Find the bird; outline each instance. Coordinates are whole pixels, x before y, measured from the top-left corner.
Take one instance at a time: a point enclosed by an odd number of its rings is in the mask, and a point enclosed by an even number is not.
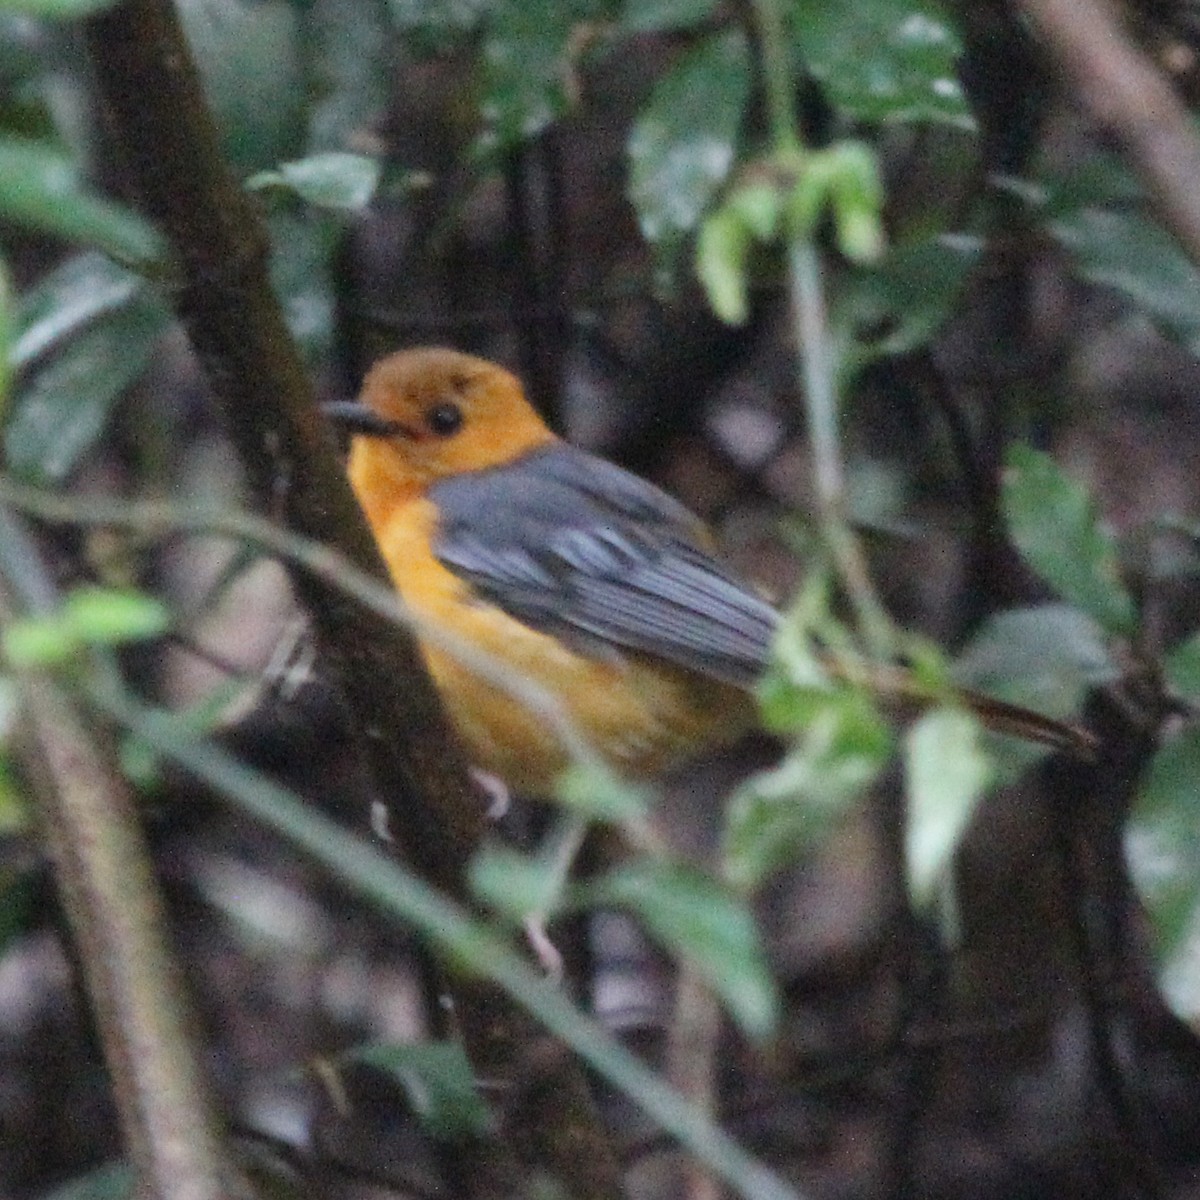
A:
[[[653,777],[708,747],[733,741],[756,723],[753,687],[764,671],[782,617],[774,605],[721,557],[705,524],[662,488],[560,439],[544,424],[513,374],[490,361],[448,348],[424,347],[393,352],[369,369],[357,400],[326,403],[327,416],[352,435],[347,473],[402,601],[416,618],[423,658],[475,769],[521,795],[549,796],[573,756],[559,729],[437,639],[421,636],[421,628],[444,629],[516,675],[535,681],[606,764],[631,777]],[[1029,713],[1040,740],[1070,743],[1073,730]],[[1003,712],[1011,707],[980,697]]]

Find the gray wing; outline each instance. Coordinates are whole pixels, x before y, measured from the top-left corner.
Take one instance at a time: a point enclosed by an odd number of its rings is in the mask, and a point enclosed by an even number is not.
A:
[[[438,483],[429,491],[440,517],[433,551],[439,560],[471,585],[479,595],[527,625],[561,637],[598,658],[624,650],[641,651],[716,678],[746,686],[760,674],[779,618],[774,609],[703,546],[699,521],[664,492],[617,467],[564,444],[533,452],[505,467],[460,475]]]

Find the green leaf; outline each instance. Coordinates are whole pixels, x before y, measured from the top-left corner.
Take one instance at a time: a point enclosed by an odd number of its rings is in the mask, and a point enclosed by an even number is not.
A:
[[[885,243],[882,216],[884,194],[875,150],[863,142],[849,140],[835,144],[823,152],[833,163],[830,185],[835,232],[839,250],[851,262],[862,264],[877,261],[883,252]]]
[[[29,829],[32,822],[32,814],[28,798],[20,781],[14,773],[9,752],[21,709],[17,683],[12,677],[0,676],[0,835]]]
[[[1177,646],[1165,657],[1163,665],[1166,678],[1173,689],[1192,703],[1200,702],[1200,632],[1196,632]]]
[[[778,996],[750,909],[708,875],[688,866],[660,861],[644,860],[619,867],[587,888],[588,899],[628,908],[638,915],[655,937],[688,961],[723,1000],[737,1024],[749,1037],[764,1038],[774,1030],[778,1015]]]
[[[830,194],[830,176],[831,160],[824,154],[818,151],[805,157],[802,168],[797,173],[787,194],[785,204],[786,228],[792,240],[809,241],[816,237],[819,224],[826,213]]]
[[[453,1140],[486,1135],[493,1127],[492,1117],[476,1086],[471,1067],[461,1046],[456,1042],[432,1042],[417,1044],[377,1044],[357,1048],[344,1056],[349,1060],[369,1065],[396,1080],[404,1090],[410,1105],[426,1130],[438,1139]]]
[[[363,155],[335,152],[326,152],[281,165],[277,170],[257,173],[247,180],[246,187],[252,190],[276,188],[288,191],[307,203],[334,210],[357,211],[367,206],[373,197],[379,180],[381,168],[378,160]]]
[[[16,334],[13,299],[9,275],[6,263],[0,257],[0,414],[4,414],[8,411],[14,366]]]
[[[1131,634],[1136,624],[1136,607],[1122,584],[1115,541],[1101,526],[1095,506],[1086,489],[1065,475],[1050,456],[1018,444],[1010,449],[1003,482],[1002,501],[1012,538],[1028,563],[1060,596],[1081,608],[1111,633]]]
[[[403,44],[415,57],[424,58],[444,54],[462,45],[477,33],[478,27],[494,6],[494,0],[388,0],[387,8],[393,28],[403,37]],[[345,0],[335,0],[344,5]]]
[[[987,619],[957,658],[952,672],[956,683],[1060,719],[1076,714],[1088,689],[1116,680],[1119,672],[1108,651],[1105,633],[1098,623],[1079,609],[1064,604],[1047,604],[1001,612]]]
[[[748,288],[746,268],[751,242],[751,230],[736,211],[728,207],[723,207],[703,221],[696,246],[696,274],[716,315],[727,324],[742,325],[748,317]]]
[[[1090,207],[1062,212],[1047,224],[1051,233],[1070,252],[1079,276],[1093,283],[1115,290],[1166,334],[1200,356],[1200,273],[1174,238],[1162,226],[1140,212]]]
[[[984,622],[953,665],[953,678],[958,685],[1056,719],[1068,719],[1078,714],[1089,691],[1114,680],[1120,674],[1108,651],[1105,631],[1087,614],[1067,604],[1047,604],[997,613]],[[1015,737],[988,732],[988,745],[995,762],[999,782],[1009,783],[1049,753],[1049,748]]]
[[[47,20],[66,20],[86,17],[111,7],[117,0],[0,0],[0,13],[13,13]]]
[[[830,322],[855,367],[862,367],[880,358],[906,353],[928,343],[954,312],[970,272],[982,257],[983,241],[975,236],[944,234],[890,248],[878,263],[843,272],[835,279],[830,306]]]
[[[748,259],[753,241],[771,242],[779,231],[784,199],[775,183],[755,177],[737,185],[718,209],[703,220],[696,243],[695,270],[712,308],[719,318],[728,324],[743,324],[748,315]]]
[[[555,794],[560,803],[588,818],[615,824],[642,821],[650,814],[653,796],[647,788],[633,784],[608,769],[576,763],[566,769],[557,781]]]
[[[48,614],[14,619],[5,625],[0,635],[0,644],[6,661],[13,667],[19,669],[33,669],[59,666],[71,661],[83,647],[60,611]]]
[[[1070,255],[1078,277],[1116,292],[1161,332],[1200,356],[1200,311],[1195,300],[1200,288],[1200,273],[1171,233],[1146,208],[1144,188],[1124,160],[1115,153],[1097,152],[1070,166],[1069,173],[1061,176],[1050,175],[1033,185],[1017,180],[1004,181],[1008,189],[1033,205],[1042,224]]]
[[[160,301],[143,289],[130,294],[122,303],[111,291],[102,301],[108,307],[89,313],[86,299],[76,309],[29,324],[18,345],[26,362],[34,349],[45,349],[49,339],[62,340],[75,324],[91,318],[91,323],[19,381],[3,440],[9,468],[14,474],[45,484],[64,481],[95,443],[105,427],[115,402],[140,375],[153,354],[158,338],[168,326],[169,315]]]
[[[1145,190],[1125,159],[1116,151],[1096,147],[1086,156],[1072,157],[1061,163],[1061,173],[1057,173],[1058,162],[1053,156],[1045,159],[1046,170],[1033,184],[1024,179],[1003,176],[998,182],[1000,186],[1044,206],[1051,216],[1068,216],[1083,208],[1131,207],[1145,200]]]
[[[953,856],[980,799],[992,777],[991,763],[982,745],[980,724],[970,713],[954,708],[937,708],[923,715],[909,730],[904,741],[908,804],[905,839],[908,892],[917,911],[927,909],[948,877]]]
[[[158,636],[170,629],[172,621],[169,610],[156,598],[132,590],[87,585],[74,588],[64,600],[63,615],[70,631],[82,642],[89,645],[111,646]]]
[[[44,143],[0,136],[0,218],[30,227],[52,236],[91,244],[120,260],[135,264],[150,264],[165,257],[165,245],[151,225],[132,212],[91,193],[67,155]]]
[[[656,87],[632,129],[628,144],[630,167],[629,193],[645,238],[669,254],[695,229],[734,162],[737,139],[749,95],[751,72],[746,39],[738,32],[729,32],[707,38],[678,61]]]
[[[550,916],[560,907],[562,875],[556,864],[548,863],[505,846],[485,845],[474,855],[469,868],[469,882],[473,893],[498,912],[518,923],[531,915]]]
[[[9,755],[0,755],[0,835],[33,831],[33,813],[27,796],[14,772]]]
[[[1193,1017],[1200,1009],[1200,990],[1197,985],[1196,940],[1200,932],[1200,728],[1192,724],[1159,749],[1149,766],[1125,832],[1125,851],[1134,883],[1150,917],[1163,990],[1172,1008],[1185,1017]]]
[[[146,285],[138,275],[97,251],[86,251],[71,256],[39,279],[36,285],[21,295],[12,363],[14,370],[23,371],[39,356],[65,342],[97,318],[129,303]]]
[[[761,887],[774,872],[794,861],[802,852],[819,848],[878,776],[891,754],[891,733],[867,697],[852,688],[842,686],[833,691],[797,688],[791,716],[798,723],[799,739],[776,767],[753,776],[737,789],[728,802],[722,850],[723,874],[740,890],[750,891]],[[781,706],[786,702],[782,695],[774,701]]]
[[[689,28],[708,20],[716,6],[716,0],[627,0],[622,9],[619,24],[623,32],[633,34]]]
[[[724,207],[734,211],[757,241],[768,242],[774,239],[779,229],[783,205],[783,197],[779,188],[772,182],[759,179],[751,179],[736,186],[727,197]]]
[[[479,142],[480,151],[489,155],[505,152],[536,136],[568,109],[568,76],[573,67],[568,56],[578,15],[576,5],[559,0],[496,0],[488,20],[483,49],[483,88],[482,114],[485,126]]]
[[[4,653],[11,665],[29,668],[57,666],[71,661],[86,646],[116,645],[159,635],[171,626],[170,614],[158,600],[136,592],[85,585],[72,590],[57,611],[15,619],[4,628],[2,640]]]
[[[88,93],[81,73],[52,68],[50,46],[58,38],[49,38],[43,23],[0,7],[0,128],[7,134],[64,149],[81,150],[81,125],[87,121]]]
[[[941,122],[965,129],[976,127],[955,69],[962,48],[958,33],[939,6],[927,0],[792,0],[790,10],[792,34],[806,68],[822,85],[829,102],[854,119],[873,122]]]
[[[757,698],[766,729],[782,735],[789,735],[803,730],[828,703],[839,687],[831,679],[817,648],[816,639],[819,630],[827,629],[831,621],[831,582],[828,570],[823,564],[815,563],[802,584],[775,636],[770,663],[757,687]]]

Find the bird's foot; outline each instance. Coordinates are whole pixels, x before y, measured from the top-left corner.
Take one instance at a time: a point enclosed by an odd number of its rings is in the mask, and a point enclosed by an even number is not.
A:
[[[485,794],[488,800],[486,815],[490,821],[498,821],[506,815],[511,807],[512,800],[509,790],[503,781],[496,775],[477,767],[470,767],[471,778]]]
[[[561,953],[551,940],[547,930],[544,917],[540,915],[532,915],[524,919],[523,926],[527,940],[538,962],[551,980],[560,982],[564,973],[564,961]]]

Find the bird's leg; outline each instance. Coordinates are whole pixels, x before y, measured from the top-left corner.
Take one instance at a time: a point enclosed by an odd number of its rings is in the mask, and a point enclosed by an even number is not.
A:
[[[564,974],[564,962],[562,954],[554,944],[548,933],[544,914],[534,913],[526,917],[523,922],[524,933],[538,962],[551,980],[560,983]]]

